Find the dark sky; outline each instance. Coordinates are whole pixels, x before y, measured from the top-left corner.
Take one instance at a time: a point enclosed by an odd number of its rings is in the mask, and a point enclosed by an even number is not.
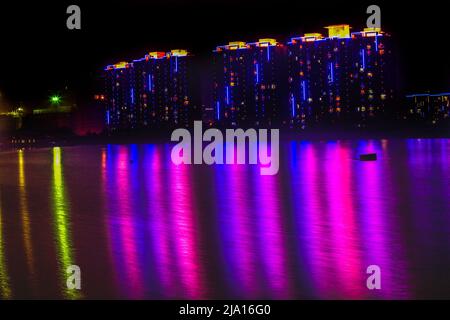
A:
[[[104,66],[117,61],[142,57],[147,51],[160,50],[164,51],[179,47],[187,48],[198,56],[206,55],[216,46],[234,40],[254,41],[261,37],[275,37],[282,41],[305,32],[325,32],[323,26],[336,23],[350,23],[356,30],[364,28],[367,16],[365,10],[373,1],[300,1],[210,0],[123,1],[83,0],[59,1],[55,3],[48,1],[14,1],[9,4],[2,0],[0,6],[0,55],[1,59],[0,90],[3,99],[14,105],[22,102],[29,106],[42,104],[52,93],[63,92],[66,85],[82,102],[95,91],[95,80]],[[404,87],[407,92],[430,91],[450,91],[450,66],[448,12],[443,3],[433,0],[419,3],[391,1],[376,3],[382,8],[382,28],[391,33],[397,41]],[[82,11],[82,31],[69,31],[66,27],[66,7],[71,4],[78,4]]]

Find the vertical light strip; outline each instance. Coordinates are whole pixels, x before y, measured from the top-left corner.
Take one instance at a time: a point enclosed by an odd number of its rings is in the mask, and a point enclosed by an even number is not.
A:
[[[203,278],[205,274],[202,255],[200,251],[199,234],[196,215],[197,209],[194,195],[190,167],[184,164],[176,165],[171,164],[169,168],[169,180],[171,184],[170,189],[171,191],[170,214],[169,218],[172,224],[171,236],[173,237],[174,248],[173,249],[176,255],[176,267],[180,277],[180,286],[182,290],[184,298],[191,299],[201,299],[207,296]]]
[[[144,167],[146,179],[146,186],[148,209],[148,233],[151,239],[151,246],[153,255],[151,263],[155,271],[155,279],[158,284],[158,293],[164,298],[176,298],[176,287],[178,283],[177,279],[173,275],[178,273],[174,269],[174,257],[171,248],[170,237],[171,225],[172,221],[169,218],[169,203],[170,199],[165,191],[165,176],[164,159],[162,153],[161,146],[155,145],[148,145],[146,148],[146,161]]]
[[[107,247],[109,262],[112,267],[111,273],[113,274],[114,280],[112,286],[116,292],[117,288],[116,287],[118,282],[117,269],[117,265],[114,261],[114,252],[113,239],[114,231],[111,227],[109,221],[109,214],[111,210],[111,205],[113,201],[111,196],[112,192],[111,190],[115,190],[115,186],[111,186],[111,172],[113,171],[112,166],[112,156],[111,145],[107,145],[106,148],[102,148],[101,155],[101,172],[102,190],[103,214],[104,212],[103,220],[105,228],[106,239],[107,243]]]
[[[365,65],[365,50],[363,49],[361,49],[361,55],[362,63],[362,67],[364,70],[366,66]]]
[[[271,299],[287,299],[292,298],[292,285],[289,267],[290,263],[290,257],[287,251],[287,245],[285,237],[285,231],[283,223],[282,206],[282,198],[280,194],[280,186],[278,176],[262,176],[257,172],[253,171],[254,186],[256,207],[254,212],[258,212],[258,216],[254,218],[259,230],[257,234],[259,242],[259,251],[262,257],[261,266],[263,270],[267,288],[267,293]],[[255,170],[260,169],[255,166]],[[265,147],[269,148],[270,144]]]
[[[115,187],[116,191],[117,211],[111,219],[117,227],[116,242],[117,246],[114,250],[119,253],[118,259],[124,268],[121,281],[125,288],[128,296],[134,299],[142,299],[144,290],[144,282],[142,276],[139,255],[138,241],[134,215],[136,211],[133,196],[134,183],[136,183],[130,173],[133,169],[130,161],[137,156],[130,157],[129,147],[125,146],[120,146],[118,150],[118,155],[116,160],[115,175]],[[131,148],[135,148],[132,144]]]
[[[130,92],[131,98],[131,103],[133,104],[135,103],[134,88],[131,88]]]
[[[230,87],[226,86],[226,100],[228,106],[229,104],[229,88]]]
[[[19,201],[21,216],[23,232],[23,238],[25,250],[26,259],[29,275],[34,279],[34,263],[31,232],[30,215],[28,205],[26,190],[26,184],[24,163],[24,159],[23,150],[19,150],[18,153],[19,175]]]
[[[258,85],[259,81],[259,64],[257,64],[259,63],[255,64],[256,72],[256,82]]]
[[[329,65],[330,73],[330,82],[333,83],[334,81],[334,66],[332,62],[331,61]]]
[[[302,83],[302,89],[303,101],[306,101],[306,81],[303,80]]]
[[[218,101],[216,101],[216,108],[217,116],[217,120],[220,120],[220,102]]]
[[[4,238],[2,214],[3,214],[2,207],[2,192],[0,184],[0,297],[3,299],[11,299],[12,294],[9,281],[9,277],[6,262],[4,249],[6,247]]]
[[[367,290],[361,283],[364,283],[364,275],[361,271],[364,267],[361,260],[361,253],[360,249],[361,241],[357,223],[357,214],[355,206],[353,202],[355,198],[353,180],[351,168],[352,164],[349,145],[339,142],[335,143],[331,142],[327,144],[326,151],[327,158],[336,160],[325,166],[326,188],[326,195],[329,216],[330,238],[333,245],[333,253],[334,269],[336,273],[336,277],[334,282],[335,290],[339,292],[339,296],[344,296],[350,299],[362,299]]]
[[[365,163],[357,167],[357,174],[358,184],[355,189],[360,192],[357,197],[359,199],[362,211],[360,228],[364,235],[365,242],[363,247],[366,259],[366,265],[379,265],[383,273],[382,290],[373,290],[373,294],[368,297],[380,297],[386,299],[394,299],[398,298],[402,291],[397,289],[405,284],[399,283],[400,276],[393,275],[393,270],[407,270],[404,268],[398,268],[402,260],[401,254],[395,254],[389,244],[394,243],[401,249],[400,243],[394,239],[389,239],[388,236],[397,234],[390,227],[389,222],[392,222],[390,212],[395,212],[395,209],[390,202],[391,197],[385,197],[386,191],[390,189],[390,184],[382,184],[385,164],[381,158],[380,161],[370,162]],[[365,146],[365,142],[360,142],[358,153],[369,152],[383,153],[370,139]],[[392,190],[388,194],[396,194]]]
[[[295,200],[293,204],[294,215],[296,224],[297,244],[297,253],[298,254],[302,287],[308,288],[306,292],[311,292],[312,297],[324,299],[329,297],[329,293],[333,290],[332,284],[334,279],[334,275],[327,272],[329,266],[327,262],[330,261],[331,255],[330,250],[326,250],[332,247],[328,232],[327,221],[327,210],[326,205],[323,200],[325,182],[322,175],[323,170],[320,166],[321,161],[318,155],[322,150],[316,150],[317,144],[305,141],[300,142],[291,142],[291,157],[292,193]]]
[[[295,96],[293,95],[291,95],[291,103],[292,113],[292,117],[296,118],[295,117]]]
[[[217,196],[217,211],[221,251],[223,258],[223,269],[227,288],[233,296],[239,299],[257,299],[263,296],[263,285],[261,280],[260,267],[257,243],[255,240],[254,218],[253,214],[251,196],[252,192],[247,187],[245,183],[247,175],[246,167],[235,164],[227,167],[219,166],[215,170],[215,181]]]
[[[60,270],[61,284],[61,288],[64,296],[68,299],[76,299],[81,297],[78,291],[68,289],[66,283],[67,275],[66,271],[69,266],[74,264],[71,240],[70,241],[69,216],[69,204],[66,198],[61,157],[61,147],[53,147],[53,175],[52,188],[53,208],[54,220],[55,234],[57,245],[57,257]]]

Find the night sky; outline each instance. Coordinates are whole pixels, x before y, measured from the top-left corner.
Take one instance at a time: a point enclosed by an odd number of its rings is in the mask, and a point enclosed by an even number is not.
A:
[[[291,1],[279,0],[268,2],[249,0],[182,1],[178,0],[136,1],[106,1],[102,0],[88,1],[72,0],[55,3],[44,1],[0,3],[0,54],[2,64],[0,74],[0,109],[5,109],[22,103],[27,107],[43,106],[47,98],[54,93],[73,92],[79,104],[87,104],[94,93],[100,89],[96,80],[104,66],[122,60],[130,60],[142,57],[147,51],[166,51],[176,48],[187,48],[196,55],[205,57],[217,46],[233,40],[254,41],[261,37],[274,37],[284,42],[291,36],[297,36],[307,32],[326,32],[323,26],[338,23],[348,23],[356,30],[363,29],[367,18],[366,7],[374,2],[362,1]],[[417,4],[411,1],[407,4],[376,2],[382,8],[382,27],[396,38],[404,92],[437,91],[450,91],[450,55],[448,49],[448,12],[442,3],[433,0]],[[80,5],[82,12],[82,31],[68,30],[66,26],[66,7],[71,4]]]

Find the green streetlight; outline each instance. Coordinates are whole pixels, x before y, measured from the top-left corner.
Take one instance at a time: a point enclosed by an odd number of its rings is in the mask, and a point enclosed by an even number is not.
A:
[[[50,97],[50,101],[51,103],[56,105],[60,103],[61,101],[61,97],[57,95],[54,95]]]

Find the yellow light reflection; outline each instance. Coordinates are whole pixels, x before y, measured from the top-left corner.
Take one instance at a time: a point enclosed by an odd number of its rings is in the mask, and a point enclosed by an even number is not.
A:
[[[23,150],[19,150],[18,153],[19,175],[19,201],[23,232],[23,237],[25,250],[26,260],[29,274],[33,280],[34,278],[34,263],[31,233],[30,214],[28,208],[28,204],[26,190],[26,184],[24,162],[24,154]]]
[[[76,299],[81,298],[80,292],[76,290],[71,290],[67,288],[66,282],[68,275],[66,271],[68,267],[75,264],[74,262],[71,242],[70,238],[69,213],[70,208],[66,198],[61,159],[61,147],[53,147],[53,204],[55,223],[55,230],[59,263],[60,268],[63,292],[66,298],[71,299]]]
[[[2,207],[2,199],[1,188],[0,191],[0,297],[4,299],[10,299],[12,294],[9,282],[9,278],[8,274],[7,267],[5,260],[5,253],[4,248],[6,247],[4,239],[2,214],[3,216]]]

